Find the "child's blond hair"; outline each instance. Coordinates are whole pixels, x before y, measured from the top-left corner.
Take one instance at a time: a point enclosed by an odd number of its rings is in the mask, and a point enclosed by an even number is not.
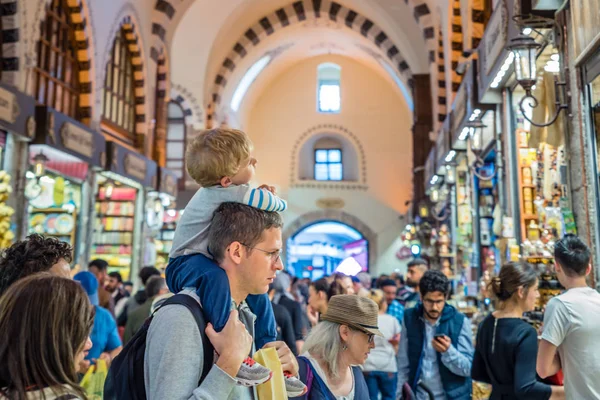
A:
[[[186,153],[186,167],[189,174],[200,186],[207,187],[219,184],[220,180],[224,177],[230,177],[235,175],[239,170],[242,162],[249,159],[253,148],[252,143],[247,134],[239,130],[228,128],[217,128],[215,129],[205,130],[188,145]]]

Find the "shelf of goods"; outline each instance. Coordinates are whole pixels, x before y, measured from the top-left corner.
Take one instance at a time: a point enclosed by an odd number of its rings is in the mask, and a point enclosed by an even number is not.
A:
[[[35,233],[50,237],[54,237],[73,246],[75,245],[76,229],[77,211],[60,208],[32,208],[30,214],[28,230],[30,234]]]
[[[135,205],[134,200],[120,200],[106,199],[101,196],[96,203],[96,217],[94,231],[94,242],[92,246],[92,253],[91,258],[101,258],[108,262],[109,266],[109,272],[114,271],[120,272],[124,280],[128,280],[131,264],[134,233],[134,225]]]

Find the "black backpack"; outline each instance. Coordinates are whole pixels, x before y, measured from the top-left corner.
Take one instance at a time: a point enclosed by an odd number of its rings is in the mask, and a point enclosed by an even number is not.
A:
[[[144,362],[147,333],[154,316],[154,312],[126,345],[118,356],[112,361],[104,387],[104,399],[117,400],[147,400],[144,377]],[[191,296],[184,294],[177,294],[166,300],[158,309],[168,305],[177,304],[187,307],[194,317],[198,326],[203,345],[204,357],[203,369],[199,384],[205,379],[213,364],[214,349],[205,332],[206,324],[204,315],[200,304]]]

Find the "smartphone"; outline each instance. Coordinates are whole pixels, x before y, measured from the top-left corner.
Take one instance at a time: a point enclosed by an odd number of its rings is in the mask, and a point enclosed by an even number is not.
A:
[[[434,337],[434,339],[443,338],[447,335],[441,334],[435,334]]]

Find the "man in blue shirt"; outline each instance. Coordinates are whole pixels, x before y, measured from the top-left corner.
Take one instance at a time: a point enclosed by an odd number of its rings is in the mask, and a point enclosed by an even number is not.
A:
[[[397,319],[401,326],[403,322],[404,310],[404,306],[396,299],[397,287],[396,282],[391,279],[387,279],[382,281],[379,286],[384,293],[386,301],[388,304],[387,314],[391,315]]]
[[[79,282],[87,293],[91,303],[95,308],[95,314],[93,328],[90,337],[93,343],[93,345],[86,357],[93,365],[97,359],[104,359],[109,367],[112,360],[119,354],[122,349],[122,342],[119,336],[115,320],[109,311],[99,306],[98,291],[98,282],[95,276],[91,273],[87,271],[78,272],[73,279]]]
[[[420,381],[432,391],[436,400],[471,400],[472,383],[470,376],[474,350],[473,349],[471,323],[466,317],[446,302],[449,290],[449,282],[446,276],[439,271],[429,270],[422,276],[419,285],[422,302],[413,308],[406,309],[398,354],[399,389],[407,382],[416,394],[418,400],[429,399],[428,395],[418,387]]]

